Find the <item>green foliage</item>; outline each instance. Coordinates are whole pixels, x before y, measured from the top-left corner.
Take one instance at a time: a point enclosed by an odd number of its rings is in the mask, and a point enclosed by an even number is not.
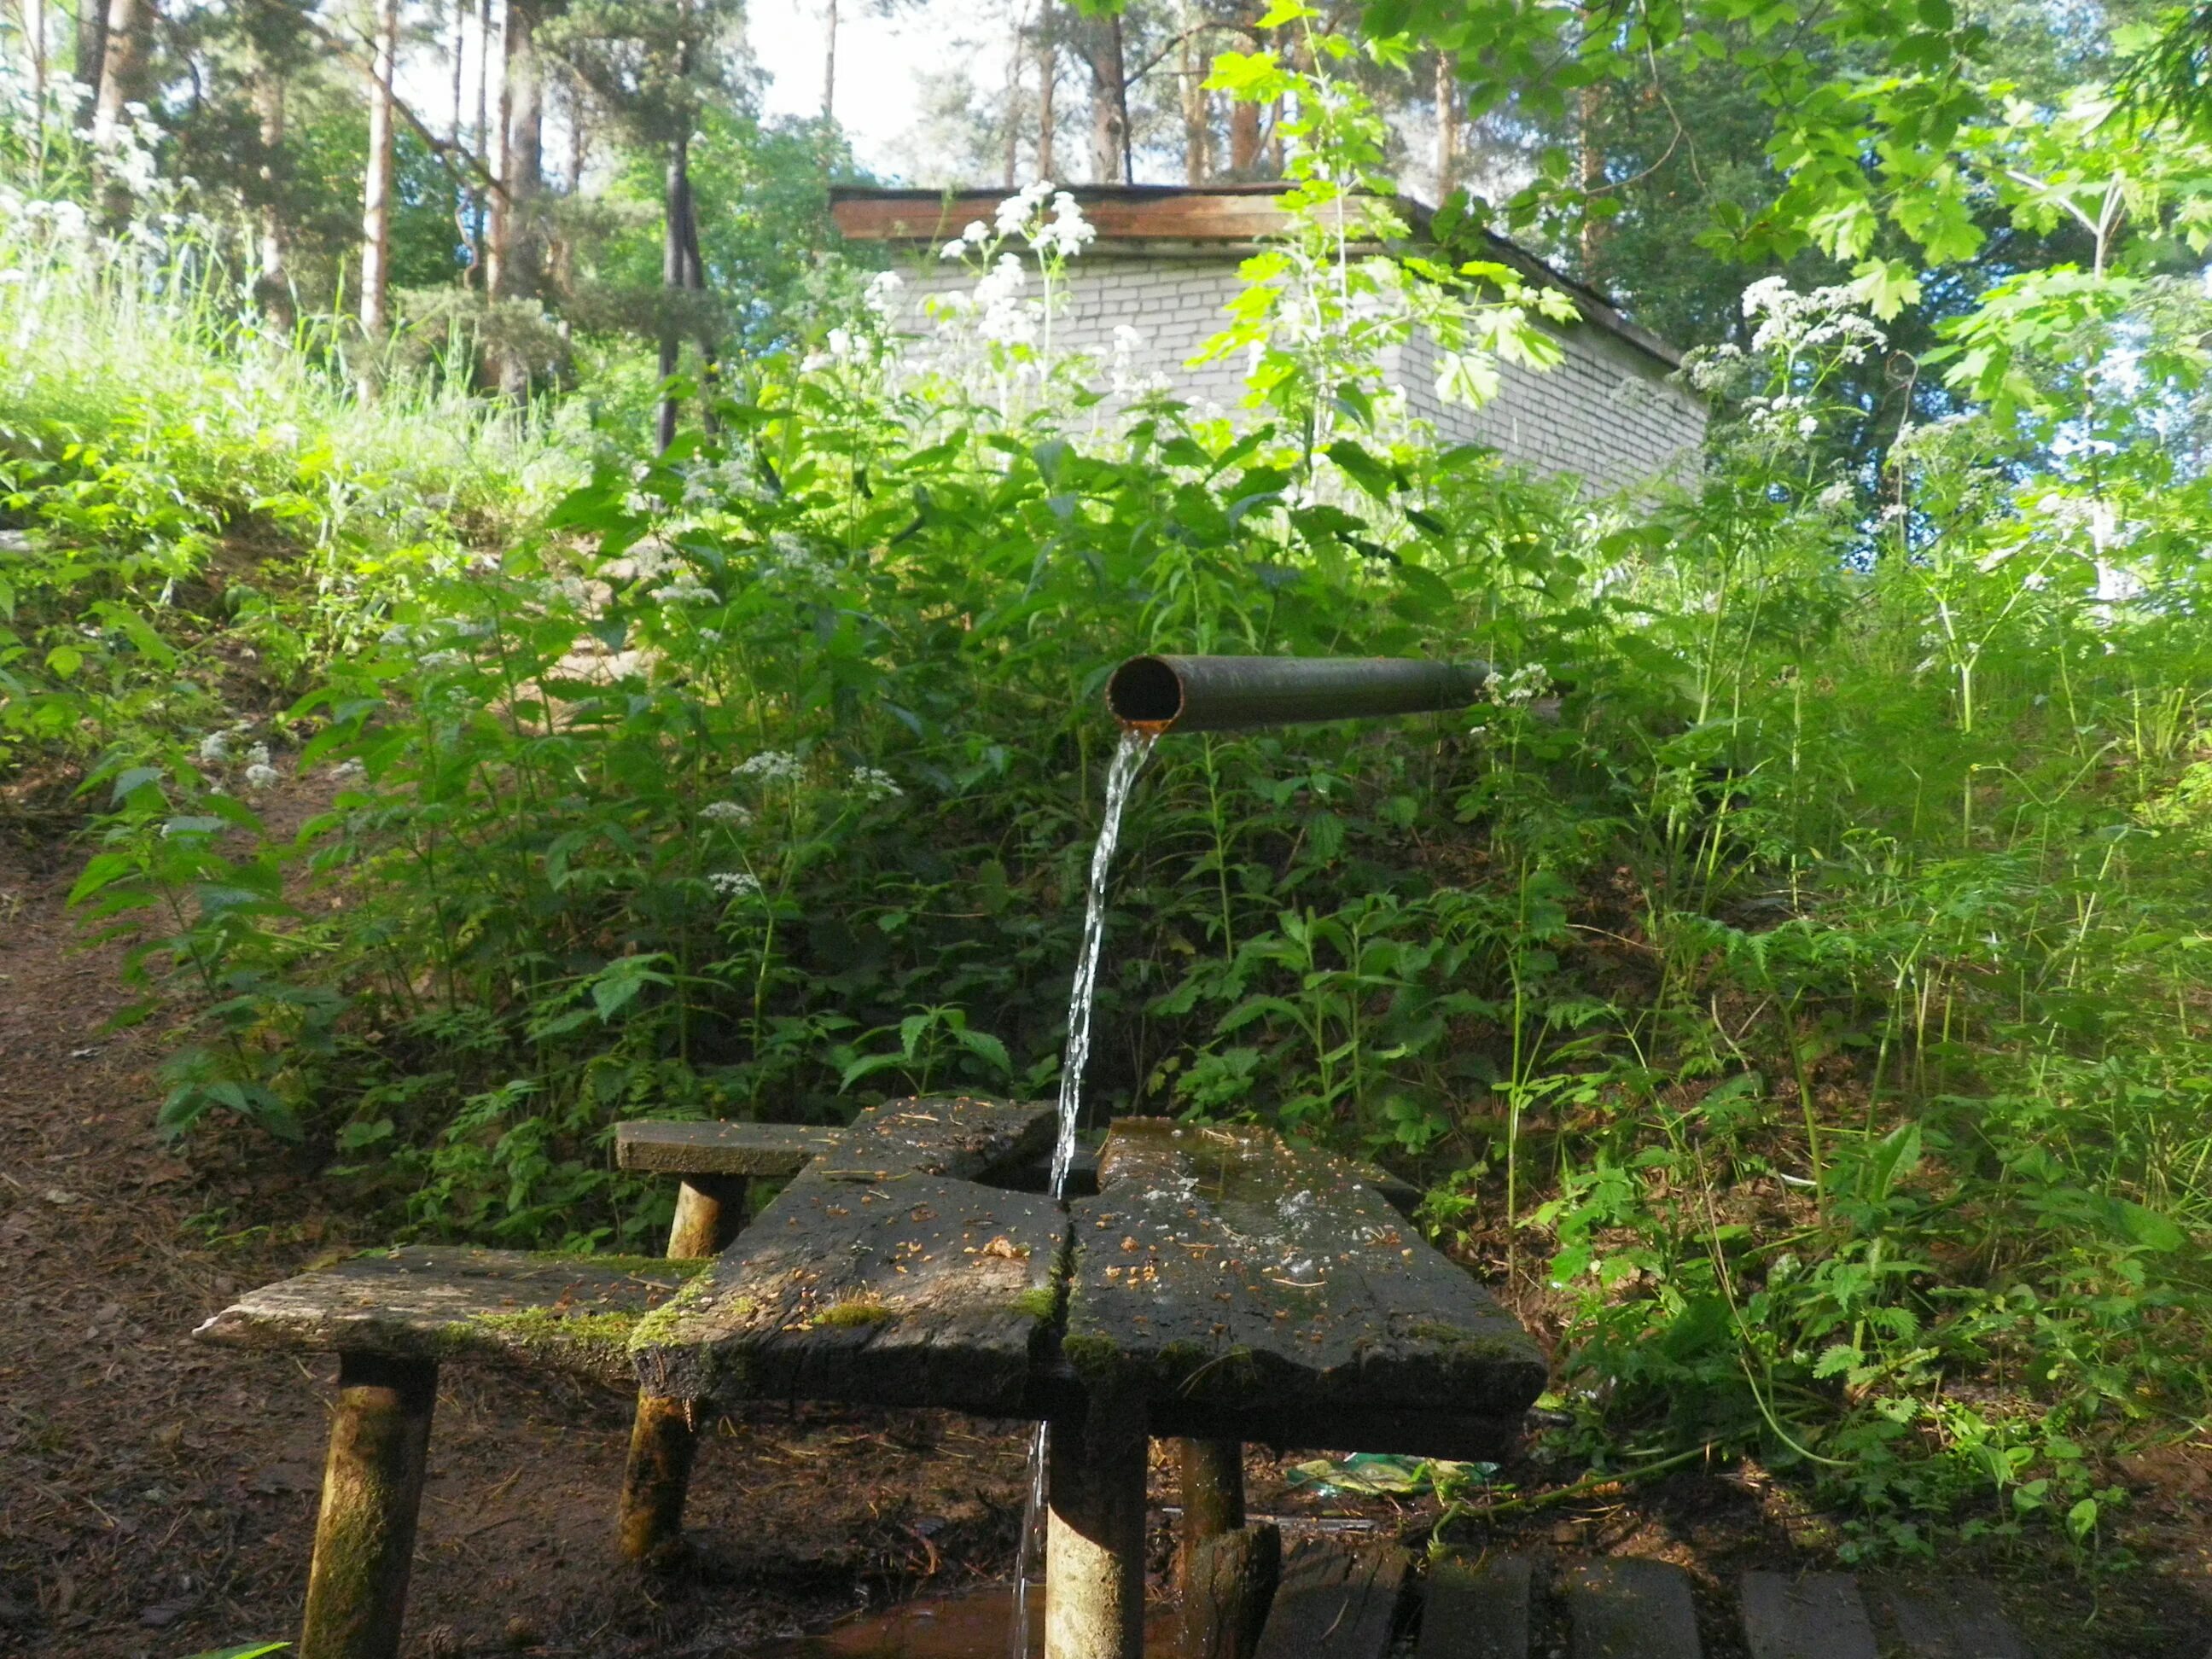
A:
[[[202,1024],[169,1068],[159,1127],[178,1135],[232,1120],[303,1143],[366,1207],[416,1234],[651,1249],[668,1198],[608,1170],[614,1125],[648,1113],[829,1121],[895,1088],[1048,1092],[1056,1073],[1108,731],[1097,696],[1116,660],[1143,649],[1480,657],[1498,665],[1484,704],[1450,718],[1164,739],[1132,805],[1115,886],[1091,1089],[1115,1109],[1271,1123],[1419,1174],[1438,1236],[1504,1258],[1516,1304],[1558,1316],[1569,1435],[1604,1471],[1752,1452],[1832,1498],[1864,1552],[2042,1533],[2090,1564],[2118,1557],[2109,1452],[2207,1414],[2212,994],[2212,732],[2203,560],[2212,497],[2191,434],[2205,307],[2101,213],[2120,198],[2146,240],[2192,234],[2191,160],[2145,170],[2081,125],[2043,144],[2025,115],[1947,131],[2008,216],[2090,218],[2094,258],[1996,283],[1928,362],[1958,404],[1843,477],[1822,459],[1921,273],[1873,258],[1850,283],[1752,289],[1748,345],[1692,364],[1719,416],[1704,473],[1632,501],[1592,502],[1407,424],[1372,369],[1409,314],[1453,328],[1472,384],[1531,326],[1497,272],[1357,264],[1337,212],[1374,155],[1372,120],[1336,83],[1259,53],[1223,62],[1224,84],[1301,105],[1300,213],[1231,322],[1260,368],[1248,424],[1213,420],[1053,347],[1052,295],[1085,240],[1072,213],[1032,191],[955,251],[996,264],[915,343],[860,306],[809,356],[769,353],[726,384],[711,424],[650,463],[476,419],[435,452],[445,390],[355,410],[325,370],[224,331],[182,279],[154,284],[22,234],[125,343],[104,381],[92,342],[15,349],[6,511],[20,527],[0,725],[11,763],[82,766],[99,842],[76,894],[88,917],[132,934],[132,970]],[[289,766],[311,816],[280,832],[249,803]],[[224,670],[245,641],[264,655],[249,711]],[[1933,49],[1955,30],[1930,12],[1900,37]]]

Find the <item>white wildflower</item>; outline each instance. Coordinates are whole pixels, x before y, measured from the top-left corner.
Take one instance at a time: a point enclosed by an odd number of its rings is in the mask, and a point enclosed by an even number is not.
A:
[[[765,784],[795,783],[803,777],[803,766],[799,757],[789,751],[767,750],[750,757],[733,769],[733,777],[757,780]]]
[[[343,783],[361,780],[366,777],[365,763],[356,757],[347,759],[331,769],[330,775],[332,780]]]
[[[852,788],[867,801],[877,802],[900,798],[904,793],[887,772],[870,766],[857,766],[851,772]]]
[[[202,763],[211,765],[227,764],[233,757],[231,744],[231,733],[226,730],[219,730],[207,734],[201,738],[197,750]]]
[[[1493,701],[1513,707],[1527,707],[1551,687],[1549,673],[1541,664],[1528,664],[1504,676],[1493,670],[1486,679],[1485,687]]]
[[[1810,437],[1818,432],[1819,423],[1816,418],[1810,415],[1801,416],[1796,424],[1796,434],[1801,437]]]
[[[248,750],[247,757],[250,768],[267,769],[270,765],[271,758],[270,749],[265,743],[256,743]]]
[[[710,885],[717,894],[726,898],[748,898],[759,896],[763,890],[761,884],[755,876],[744,872],[718,872],[709,873],[707,878]]]
[[[1821,491],[1817,499],[1817,504],[1823,511],[1832,512],[1842,511],[1851,505],[1855,498],[1854,488],[1848,482],[1839,481],[1830,485]]]
[[[896,309],[898,296],[905,285],[896,271],[884,270],[875,275],[866,285],[863,295],[866,303],[880,315],[887,316]]]
[[[265,762],[248,765],[243,776],[248,788],[257,791],[266,788],[278,781],[280,775],[275,768]]]
[[[740,827],[750,823],[753,816],[750,810],[736,801],[719,799],[709,803],[701,809],[701,817],[710,821],[732,823]]]
[[[939,258],[947,260],[963,258],[967,251],[967,246],[963,239],[956,238],[945,243],[940,250]]]
[[[719,598],[714,591],[702,583],[693,575],[684,574],[669,584],[651,590],[651,596],[656,602],[665,605],[719,603]]]

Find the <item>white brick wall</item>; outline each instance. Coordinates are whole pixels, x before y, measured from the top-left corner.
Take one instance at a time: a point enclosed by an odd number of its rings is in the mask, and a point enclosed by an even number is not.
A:
[[[1573,473],[1603,492],[1694,470],[1707,414],[1701,399],[1668,380],[1668,366],[1605,328],[1584,323],[1547,330],[1562,343],[1565,358],[1554,370],[1539,373],[1505,363],[1501,393],[1479,411],[1443,403],[1435,393],[1436,348],[1425,331],[1390,355],[1383,366],[1386,379],[1406,395],[1409,412],[1430,422],[1445,443],[1480,443],[1541,473]],[[1064,302],[1054,322],[1054,352],[1085,351],[1107,362],[1115,325],[1128,323],[1145,337],[1137,372],[1165,374],[1176,397],[1236,412],[1244,398],[1242,361],[1230,360],[1191,368],[1186,363],[1224,324],[1225,307],[1242,287],[1233,254],[1209,256],[1091,254],[1072,263]],[[904,271],[905,329],[922,330],[925,298],[971,288],[975,276],[965,267],[946,264]]]

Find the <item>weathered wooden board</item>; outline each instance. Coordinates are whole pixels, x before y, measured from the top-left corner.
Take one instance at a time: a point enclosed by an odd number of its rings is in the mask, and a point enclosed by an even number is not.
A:
[[[1093,1392],[1131,1391],[1157,1403],[1156,1432],[1179,1410],[1195,1420],[1171,1430],[1334,1446],[1351,1412],[1419,1434],[1429,1424],[1517,1417],[1544,1386],[1546,1362],[1518,1323],[1463,1271],[1430,1248],[1349,1164],[1290,1149],[1267,1130],[1187,1127],[1160,1120],[1126,1120],[1113,1126],[1101,1158],[1101,1193],[1072,1206],[1075,1249],[1064,1355]],[[1429,1449],[1361,1437],[1361,1450]]]
[[[638,1121],[617,1126],[616,1159],[620,1168],[680,1175],[711,1175],[770,1179],[791,1179],[819,1157],[829,1168],[863,1169],[880,1174],[927,1173],[971,1179],[1041,1154],[1049,1147],[1054,1129],[1053,1106],[1048,1103],[1010,1103],[963,1096],[908,1098],[867,1109],[848,1127],[726,1122]]]
[[[1654,1560],[1622,1558],[1580,1564],[1565,1571],[1559,1583],[1569,1611],[1571,1659],[1700,1659],[1701,1651],[1689,1581],[1680,1569]]]
[[[712,1121],[636,1121],[617,1125],[616,1162],[618,1168],[681,1176],[720,1176],[773,1180],[791,1178],[833,1144],[842,1131],[828,1127]]]
[[[1960,1580],[1931,1589],[1909,1589],[1892,1583],[1869,1587],[1869,1595],[1897,1647],[1913,1659],[2034,1659],[2032,1651],[2005,1617],[1993,1589],[1979,1581]]]
[[[1055,1106],[1048,1102],[1006,1102],[972,1097],[921,1097],[891,1102],[861,1113],[817,1167],[823,1175],[921,1174],[975,1181],[1033,1159],[1050,1151],[1057,1127]]]
[[[1395,1546],[1355,1548],[1327,1540],[1310,1540],[1289,1552],[1261,1640],[1256,1659],[1381,1659],[1389,1649],[1397,1625],[1411,1556]]]
[[[1417,1659],[1528,1659],[1530,1639],[1531,1563],[1526,1557],[1502,1556],[1478,1565],[1448,1559],[1438,1561],[1430,1569],[1422,1613]]]
[[[1880,1659],[1875,1634],[1855,1578],[1844,1574],[1811,1573],[1801,1575],[1754,1572],[1743,1577],[1741,1600],[1743,1632],[1751,1659]]]
[[[1007,1416],[1020,1412],[1055,1314],[1057,1265],[1065,1243],[1065,1219],[1051,1200],[932,1175],[841,1176],[834,1157],[804,1172],[684,1293],[641,1326],[632,1346],[641,1386],[650,1395],[690,1399],[799,1398],[959,1408]]]
[[[620,1386],[634,1378],[626,1348],[639,1319],[674,1296],[702,1265],[654,1258],[577,1257],[442,1247],[408,1247],[368,1253],[253,1291],[198,1327],[194,1336],[212,1343],[248,1348],[366,1352],[434,1359],[507,1358],[527,1361]]]

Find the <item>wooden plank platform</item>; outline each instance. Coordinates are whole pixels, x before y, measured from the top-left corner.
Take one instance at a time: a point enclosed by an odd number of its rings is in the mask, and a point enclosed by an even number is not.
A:
[[[1349,1164],[1293,1151],[1267,1130],[1186,1127],[1159,1120],[1124,1120],[1113,1126],[1100,1158],[1101,1193],[1072,1205],[1075,1249],[1063,1352],[1089,1389],[1140,1395],[1153,1404],[1155,1431],[1274,1439],[1301,1445],[1439,1453],[1465,1443],[1437,1407],[1450,1401],[1462,1427],[1516,1419],[1544,1386],[1544,1357],[1518,1324],[1464,1271],[1431,1249]]]
[[[1880,1659],[1875,1637],[1855,1578],[1845,1574],[1813,1573],[1800,1575],[1755,1572],[1744,1575],[1741,1596],[1742,1629],[1750,1659]]]
[[[1654,1560],[1619,1558],[1578,1564],[1563,1573],[1559,1587],[1569,1609],[1571,1659],[1700,1659],[1701,1650],[1689,1582],[1680,1569]]]
[[[1391,1545],[1353,1548],[1331,1540],[1309,1540],[1291,1551],[1282,1567],[1280,1581],[1260,1641],[1256,1659],[1382,1659],[1389,1649],[1398,1625],[1411,1559],[1407,1552]]]
[[[941,1407],[1005,1416],[1021,1412],[1057,1310],[1056,1275],[1066,1223],[1052,1200],[933,1175],[849,1174],[839,1168],[842,1152],[804,1172],[684,1293],[641,1327],[632,1346],[640,1382],[647,1395],[686,1399],[813,1398],[876,1404]]]
[[[1532,1563],[1525,1557],[1504,1555],[1477,1565],[1449,1559],[1436,1562],[1428,1574],[1416,1659],[1529,1659]]]
[[[566,1256],[446,1247],[407,1247],[368,1253],[252,1291],[193,1332],[199,1340],[242,1348],[372,1352],[426,1359],[510,1359],[531,1363],[621,1387],[635,1381],[627,1345],[641,1318],[673,1297],[702,1266],[653,1258]]]

